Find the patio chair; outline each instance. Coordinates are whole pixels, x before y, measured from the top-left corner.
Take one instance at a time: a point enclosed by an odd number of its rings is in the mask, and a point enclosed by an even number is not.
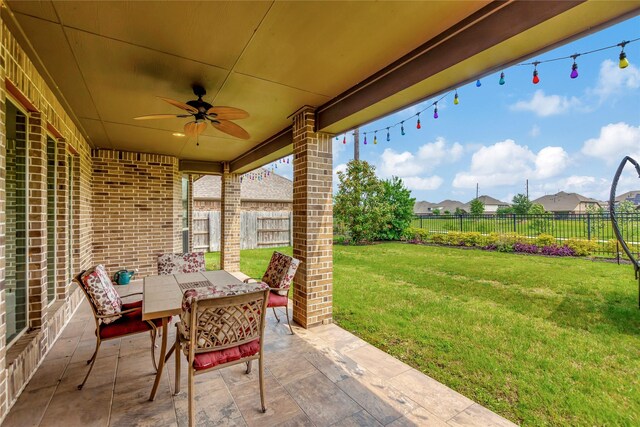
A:
[[[186,355],[188,364],[188,398],[189,426],[195,426],[194,376],[240,363],[247,363],[247,374],[251,373],[251,361],[259,359],[259,381],[261,405],[262,412],[266,412],[264,392],[263,363],[263,339],[265,323],[265,315],[269,290],[266,287],[262,290],[230,296],[219,296],[221,292],[212,287],[191,289],[185,291],[182,302],[181,321],[176,324],[177,330],[175,346],[175,394],[180,393],[180,371],[181,351]]]
[[[130,303],[123,303],[121,298],[125,298],[143,294],[139,293],[130,294],[123,297],[119,296],[103,265],[98,265],[93,268],[82,272],[73,279],[83,291],[92,309],[96,325],[96,348],[92,356],[86,363],[91,365],[82,383],[76,387],[81,390],[85,384],[95,363],[100,346],[103,341],[120,338],[129,335],[146,332],[150,332],[151,342],[151,356],[153,365],[157,372],[157,364],[155,358],[155,340],[157,327],[161,325],[161,320],[147,321],[142,321],[142,300],[135,301]]]
[[[276,312],[275,308],[280,307],[284,307],[290,331],[292,335],[294,334],[289,316],[288,305],[289,300],[288,296],[291,284],[301,261],[276,251],[274,251],[266,271],[261,280],[263,282],[267,284],[270,288],[268,307],[272,308],[274,315],[279,323],[280,320]],[[248,278],[243,281],[247,283],[251,280],[259,280],[252,278]]]
[[[205,272],[205,265],[204,252],[189,252],[187,253],[167,253],[159,255],[157,259],[158,269],[158,275],[167,275],[185,273],[190,273]]]

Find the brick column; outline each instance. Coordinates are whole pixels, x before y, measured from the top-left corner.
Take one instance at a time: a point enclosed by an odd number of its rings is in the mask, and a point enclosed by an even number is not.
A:
[[[39,112],[31,112],[28,118],[28,249],[28,274],[29,328],[39,328],[44,324],[46,315],[47,297],[47,177],[46,135],[43,127],[44,123]]]
[[[314,132],[315,117],[313,108],[305,107],[295,114],[293,120],[293,137],[294,153],[293,176],[293,256],[302,261],[294,280],[294,320],[305,328],[332,322],[332,280],[333,264],[332,255],[333,233],[332,194],[332,146],[331,135]]]
[[[229,173],[229,166],[225,162],[221,183],[221,251],[220,258],[221,268],[228,271],[240,271],[240,220],[241,216],[240,189],[241,188],[240,175]]]
[[[188,176],[188,196],[187,200],[188,206],[188,225],[189,229],[188,236],[188,247],[190,252],[193,252],[193,230],[194,232],[193,223],[193,210],[194,206],[193,195],[194,175],[190,174]]]
[[[6,364],[6,301],[5,293],[6,279],[6,170],[6,97],[5,86],[3,83],[0,87],[0,313],[4,314],[0,316],[0,419],[3,419],[7,412],[8,404],[8,386]],[[0,81],[5,82],[5,62],[0,62]],[[3,30],[0,27],[0,34]]]

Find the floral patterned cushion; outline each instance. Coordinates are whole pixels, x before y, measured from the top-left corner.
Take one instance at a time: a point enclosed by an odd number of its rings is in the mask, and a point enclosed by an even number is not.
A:
[[[157,260],[158,264],[158,274],[163,275],[204,272],[205,270],[204,252],[192,252],[190,253],[181,253],[175,254],[171,253],[159,255]]]
[[[98,265],[83,274],[81,280],[84,287],[89,295],[98,315],[110,315],[120,313],[122,309],[122,301],[108,275],[103,265]],[[117,316],[101,319],[101,323],[108,324],[117,320],[122,316]]]
[[[288,291],[290,287],[296,272],[300,264],[300,261],[276,251],[273,254],[268,267],[262,279],[262,281],[268,284],[272,288],[276,288],[281,289],[275,292],[280,295],[287,295]]]
[[[196,301],[219,297],[230,296],[259,291],[264,291],[270,287],[261,281],[247,284],[242,283],[238,284],[221,285],[188,289],[184,292],[182,302],[181,320],[179,330],[185,339],[189,340],[192,309],[191,311],[192,304]],[[203,315],[199,320],[204,327],[208,319]],[[204,339],[198,339],[198,346],[202,348],[205,344]]]

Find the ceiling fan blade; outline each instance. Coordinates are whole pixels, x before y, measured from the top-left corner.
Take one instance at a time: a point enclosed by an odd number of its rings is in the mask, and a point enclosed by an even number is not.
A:
[[[225,120],[216,120],[217,121],[212,121],[212,126],[221,131],[235,137],[242,139],[249,139],[250,137],[249,133],[244,129],[238,125],[232,122]]]
[[[243,119],[249,117],[249,113],[243,110],[236,108],[232,107],[220,106],[212,107],[207,111],[207,114],[215,114],[216,119],[228,120],[232,120]]]
[[[147,115],[133,118],[135,119],[133,120],[141,120],[160,119],[177,118],[184,117],[188,117],[184,115],[166,114],[158,114],[156,115]]]
[[[202,133],[206,129],[207,123],[203,121],[201,122],[192,121],[187,123],[186,123],[184,127],[184,131],[185,135],[190,137],[194,137]]]
[[[185,103],[171,99],[162,97],[157,97],[168,103],[172,105],[192,113],[198,113],[198,111],[196,108],[189,105]]]

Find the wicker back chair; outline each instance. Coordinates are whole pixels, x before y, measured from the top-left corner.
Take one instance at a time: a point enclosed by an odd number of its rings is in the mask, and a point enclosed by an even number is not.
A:
[[[85,384],[94,366],[101,343],[107,340],[120,338],[124,336],[146,332],[150,332],[151,344],[151,355],[153,366],[157,371],[157,364],[155,356],[155,339],[157,329],[160,325],[158,321],[142,321],[142,299],[129,303],[122,303],[120,309],[117,313],[109,314],[101,314],[102,310],[97,305],[92,292],[88,289],[88,285],[86,275],[103,267],[97,266],[92,269],[83,271],[73,278],[73,282],[77,283],[84,293],[93,313],[96,326],[95,334],[96,336],[96,347],[92,356],[87,362],[90,366],[82,383],[76,387],[81,390]],[[142,295],[141,292],[127,295],[121,298],[125,298],[137,295]],[[113,286],[110,281],[109,284]]]
[[[207,288],[190,289],[185,292],[182,305],[181,322],[177,323],[175,369],[175,394],[180,392],[180,369],[181,351],[186,355],[188,364],[188,393],[189,425],[193,426],[195,422],[194,391],[194,376],[240,363],[247,363],[247,373],[251,373],[251,361],[259,359],[259,375],[261,406],[263,412],[266,412],[264,392],[263,365],[263,341],[268,295],[269,289],[265,289],[231,296],[216,296],[214,292],[207,294]]]

